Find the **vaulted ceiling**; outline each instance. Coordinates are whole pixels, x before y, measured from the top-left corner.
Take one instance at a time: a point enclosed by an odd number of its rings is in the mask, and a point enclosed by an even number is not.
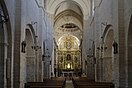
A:
[[[75,36],[79,40],[81,40],[82,37],[83,23],[86,18],[87,20],[90,15],[91,11],[91,0],[46,0],[45,3],[46,3],[45,6],[47,13],[52,14],[54,17],[54,36],[58,44],[60,38],[65,35],[68,34]]]
[[[61,4],[65,2],[70,2],[71,4],[71,2],[75,3],[79,8],[80,6],[81,11],[82,11],[84,16],[89,16],[91,12],[91,1],[93,0],[46,0],[46,8],[47,12],[52,13],[50,14],[55,14],[56,9],[59,7],[60,7]],[[71,9],[74,8],[73,4],[71,7]],[[69,5],[71,5],[70,3]],[[76,8],[77,7],[75,7],[75,8]],[[61,8],[61,10],[62,10],[62,9]]]

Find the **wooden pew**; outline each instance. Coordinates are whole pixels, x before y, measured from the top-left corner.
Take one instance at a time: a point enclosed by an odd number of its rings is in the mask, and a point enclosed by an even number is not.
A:
[[[91,80],[86,77],[74,77],[72,78],[73,86],[76,88],[77,86],[77,84],[85,84],[83,83],[87,84],[92,82],[93,83],[96,81],[92,80]]]
[[[42,82],[29,82],[25,83],[25,88],[65,88],[65,80],[66,82],[65,78],[54,78],[52,79],[44,79],[44,81]]]
[[[97,83],[98,82],[93,83],[83,82],[85,83],[80,82],[82,83],[76,83],[76,84],[75,88],[114,88],[113,84],[111,83],[101,83],[103,82]]]
[[[54,77],[50,78],[46,78],[46,80],[44,77],[43,82],[48,83],[52,82],[53,80],[54,83],[59,82],[63,84],[65,87],[66,82],[66,78],[64,77]]]
[[[25,84],[25,88],[64,88],[63,84],[62,83],[54,82],[55,83],[51,82],[49,83],[39,82],[29,82]]]
[[[110,82],[96,82],[93,80],[89,80],[88,78],[80,77],[81,78],[77,77],[79,78],[74,78],[72,79],[74,87],[75,88],[114,88],[114,84]]]

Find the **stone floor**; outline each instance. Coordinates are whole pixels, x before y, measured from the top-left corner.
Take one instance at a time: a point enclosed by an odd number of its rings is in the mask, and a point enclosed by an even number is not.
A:
[[[64,88],[74,88],[73,85],[72,80],[66,80],[66,87]]]

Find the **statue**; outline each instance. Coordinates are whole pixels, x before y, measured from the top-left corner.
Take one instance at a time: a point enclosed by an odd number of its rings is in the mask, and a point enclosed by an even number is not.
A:
[[[113,46],[114,50],[114,54],[117,54],[118,52],[118,46],[117,42],[114,41]]]
[[[21,46],[22,46],[21,51],[21,52],[25,53],[26,41],[22,41]]]
[[[67,60],[71,60],[71,55],[69,54],[67,54]]]

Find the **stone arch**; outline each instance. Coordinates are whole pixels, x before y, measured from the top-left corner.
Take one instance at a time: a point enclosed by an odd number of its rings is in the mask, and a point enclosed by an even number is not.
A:
[[[0,14],[5,17],[0,17],[0,77],[1,81],[0,79],[0,84],[2,88],[7,87],[7,88],[11,87],[11,69],[12,65],[11,67],[12,51],[12,37],[11,28],[10,19],[6,5],[4,1],[5,0],[0,0],[0,8],[1,12]],[[6,20],[5,21],[3,24],[2,20]]]
[[[33,48],[34,44],[34,41],[36,41],[35,38],[35,33],[33,28],[32,25],[28,24],[26,30],[25,29],[25,34],[26,48],[25,50],[26,54],[26,78],[27,82],[31,81],[35,81],[35,53]]]
[[[64,42],[62,41],[65,40],[66,37],[70,37],[74,38],[78,45],[79,46],[80,45],[80,41],[79,38],[71,34],[64,34],[64,35],[59,38],[58,37],[57,43],[59,47],[60,43]]]
[[[128,62],[128,88],[132,88],[132,69],[131,71],[132,65],[132,15],[131,17],[129,25],[128,36],[128,42],[127,40],[128,46],[127,44],[128,52],[128,58],[127,56]]]
[[[91,6],[90,1],[85,2],[83,1],[75,0],[71,0],[74,2],[80,7],[82,11],[84,16],[89,16],[90,14],[90,7],[88,7],[87,8],[86,3],[90,6],[90,4]],[[65,0],[59,0],[56,2],[53,0],[51,1],[50,1],[47,7],[48,11],[52,14],[54,14],[56,10],[58,5],[61,3],[67,1]],[[86,10],[87,9],[89,10]]]
[[[35,32],[33,26],[31,24],[27,24],[27,29],[31,29],[29,31],[31,32],[32,36],[34,39],[35,41]]]
[[[68,1],[64,1],[60,3],[56,6],[54,14],[54,16],[57,16],[57,13],[60,7],[62,10],[59,12],[59,13],[66,10],[66,9],[70,9],[74,11],[78,14],[82,15],[83,16],[82,8],[81,7],[78,3],[74,1],[70,1],[69,5],[70,4],[72,3],[72,7],[73,5],[77,7],[78,10],[77,11],[71,8],[67,8],[63,9],[61,8],[61,4],[62,6],[64,2],[65,3]]]
[[[103,37],[102,37],[104,42],[103,43],[103,52],[104,50],[103,57],[103,80],[106,81],[112,81],[112,65],[113,51],[112,44],[113,46],[114,36],[114,32],[111,25],[107,25],[104,32]]]

